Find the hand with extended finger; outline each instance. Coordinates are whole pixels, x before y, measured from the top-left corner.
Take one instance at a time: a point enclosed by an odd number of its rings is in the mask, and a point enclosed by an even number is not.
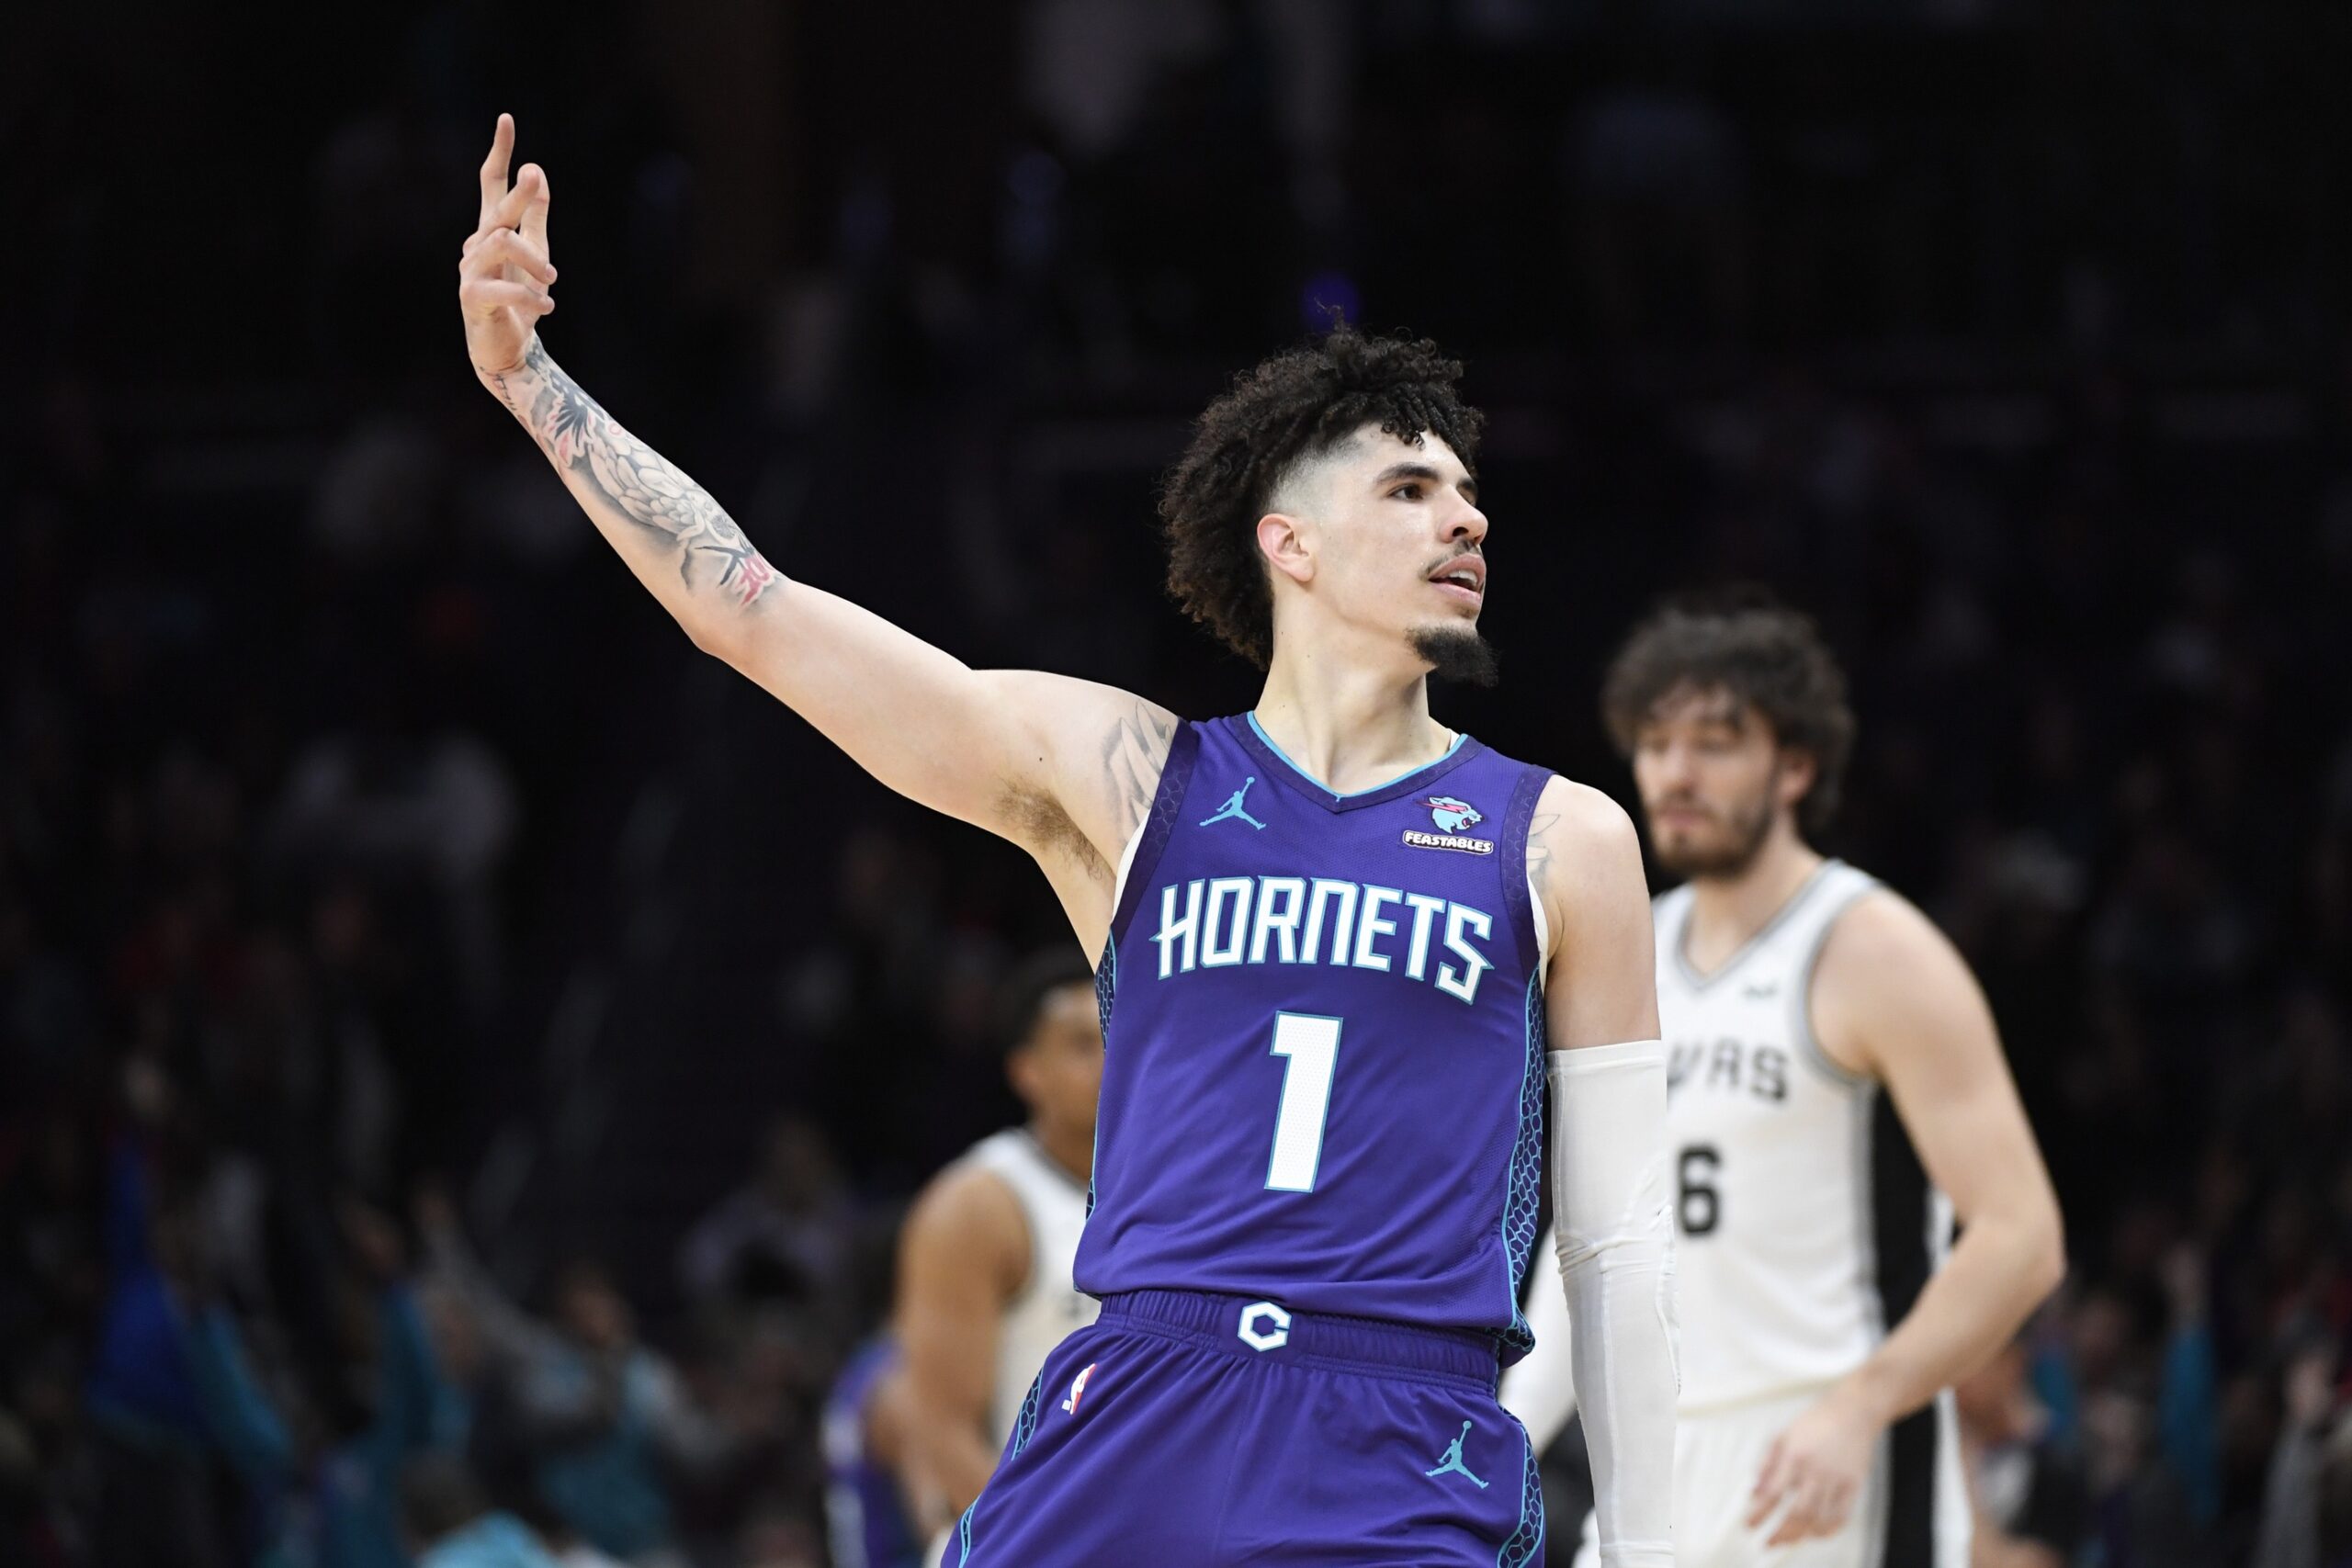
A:
[[[546,174],[536,164],[525,164],[510,191],[508,171],[514,138],[513,117],[501,114],[490,152],[480,171],[481,204],[477,230],[464,243],[459,266],[459,296],[469,356],[479,375],[499,376],[520,367],[533,342],[537,320],[555,308],[548,291],[558,275],[549,259],[547,233],[549,191]]]

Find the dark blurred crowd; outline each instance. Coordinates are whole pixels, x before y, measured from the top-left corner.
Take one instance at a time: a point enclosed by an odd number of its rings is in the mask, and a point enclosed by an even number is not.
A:
[[[2070,1222],[2069,1284],[1962,1401],[1984,1564],[2352,1563],[2352,317],[2346,312],[2345,18],[2325,6],[1928,3],[1866,28],[1837,4],[1538,5],[1509,0],[1063,0],[842,7],[695,2],[587,8],[546,35],[462,4],[371,13],[333,74],[161,14],[125,49],[89,17],[48,16],[0,75],[7,166],[63,140],[96,143],[11,202],[0,468],[0,1562],[52,1567],[823,1563],[817,1409],[835,1366],[880,1310],[896,1207],[932,1168],[1012,1114],[989,1033],[995,982],[1059,917],[1020,856],[891,801],[762,696],[695,655],[628,581],[462,362],[448,293],[494,108],[551,171],[564,304],[546,335],[573,374],[725,501],[781,568],[855,595],[976,662],[1035,664],[1135,686],[1195,715],[1245,706],[1252,686],[1159,603],[1150,485],[1220,378],[1339,309],[1443,336],[1487,408],[1500,689],[1440,694],[1442,712],[1501,747],[1626,793],[1591,712],[1600,660],[1654,593],[1712,580],[1760,579],[1819,615],[1853,674],[1863,732],[1836,849],[1921,901],[1962,943],[1987,986]]]

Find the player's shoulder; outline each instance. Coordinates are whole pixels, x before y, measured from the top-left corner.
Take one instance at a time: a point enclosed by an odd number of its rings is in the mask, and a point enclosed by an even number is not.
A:
[[[1022,1162],[1035,1145],[1023,1129],[1013,1126],[1001,1129],[981,1138],[971,1145],[956,1163],[959,1165],[972,1165],[994,1170]]]
[[[917,1194],[907,1214],[906,1234],[911,1246],[934,1241],[971,1244],[992,1238],[1020,1238],[1025,1235],[1026,1221],[1018,1192],[994,1159],[980,1157],[985,1143],[938,1171]]]
[[[1555,852],[1621,852],[1629,848],[1639,854],[1639,835],[1629,814],[1614,798],[1599,789],[1555,773],[1547,779],[1538,798],[1530,838],[1542,837]]]
[[[1888,1016],[1939,1008],[1950,1001],[1955,989],[1973,990],[1975,979],[1957,947],[1924,910],[1893,888],[1873,880],[1853,894],[1836,916],[1824,939],[1813,982],[1815,1009],[1847,1007]]]
[[[1892,889],[1876,885],[1850,901],[1827,933],[1815,971],[1809,1002],[1816,1036],[1833,1059],[1883,1081],[1905,1070],[1905,1064],[1968,1059],[1998,1060],[1997,1031],[1982,988],[1959,949],[1925,911]]]
[[[1530,874],[1548,900],[1574,897],[1581,890],[1609,889],[1613,895],[1629,874],[1638,877],[1641,865],[1640,838],[1629,814],[1610,795],[1555,774],[1547,780],[1537,800],[1529,829],[1527,855]]]
[[[1554,774],[1539,795],[1529,829],[1525,860],[1529,879],[1543,906],[1544,925],[1555,938],[1548,951],[1556,952],[1559,934],[1575,928],[1580,915],[1600,910],[1622,910],[1633,899],[1646,911],[1646,888],[1638,834],[1629,815],[1611,796],[1597,789]]]
[[[1958,954],[1948,938],[1922,908],[1886,884],[1843,867],[1851,874],[1852,886],[1830,921],[1822,959],[1825,967],[1837,959],[1861,964],[1903,964]]]

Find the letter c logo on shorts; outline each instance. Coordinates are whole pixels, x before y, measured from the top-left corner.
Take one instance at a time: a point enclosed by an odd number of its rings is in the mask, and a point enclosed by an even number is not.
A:
[[[1271,1302],[1261,1301],[1246,1305],[1241,1312],[1237,1336],[1254,1349],[1262,1352],[1278,1348],[1287,1344],[1292,1318],[1289,1312]],[[1258,1325],[1261,1319],[1268,1321],[1272,1327],[1261,1330]]]

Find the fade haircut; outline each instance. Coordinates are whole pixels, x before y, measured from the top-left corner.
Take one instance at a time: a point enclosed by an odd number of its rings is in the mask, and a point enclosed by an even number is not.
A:
[[[1668,601],[1635,627],[1611,663],[1603,684],[1600,712],[1619,753],[1631,756],[1641,728],[1667,699],[1681,693],[1720,690],[1761,716],[1778,743],[1807,753],[1815,764],[1815,778],[1797,808],[1800,826],[1809,837],[1825,832],[1835,818],[1856,728],[1844,675],[1812,619],[1757,587],[1742,587]]]
[[[1244,374],[1201,414],[1189,446],[1165,482],[1158,507],[1169,549],[1167,588],[1179,605],[1230,648],[1262,670],[1270,664],[1272,646],[1272,598],[1270,576],[1254,532],[1283,484],[1305,465],[1336,449],[1366,424],[1416,445],[1426,433],[1443,440],[1473,473],[1484,415],[1462,402],[1455,387],[1464,368],[1430,341],[1367,335],[1341,324],[1317,342],[1273,355]]]

